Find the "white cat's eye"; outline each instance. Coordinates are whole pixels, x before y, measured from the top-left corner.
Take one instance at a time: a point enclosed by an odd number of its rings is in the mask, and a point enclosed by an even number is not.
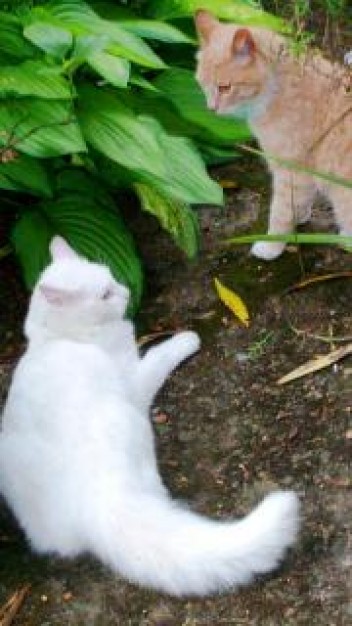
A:
[[[114,294],[113,290],[111,288],[107,288],[104,292],[101,297],[102,300],[107,300],[113,296]]]

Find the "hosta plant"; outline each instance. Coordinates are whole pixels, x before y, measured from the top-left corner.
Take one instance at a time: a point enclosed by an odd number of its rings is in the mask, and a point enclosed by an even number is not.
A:
[[[222,204],[222,190],[208,174],[204,164],[233,155],[236,142],[248,138],[248,129],[241,123],[219,118],[205,108],[203,97],[193,77],[195,41],[191,15],[200,6],[210,9],[220,17],[281,28],[281,22],[260,10],[253,2],[231,0],[178,0],[131,2],[123,6],[113,1],[50,0],[39,2],[17,2],[3,3],[0,15],[0,186],[2,190],[1,210],[14,216],[10,239],[22,265],[27,286],[31,287],[48,259],[48,242],[55,232],[61,234],[80,252],[90,258],[107,262],[117,278],[129,286],[132,294],[130,313],[136,312],[142,292],[142,270],[132,238],[119,212],[120,190],[128,188],[139,197],[141,208],[154,214],[188,256],[197,254],[198,226],[195,205],[202,203]]]

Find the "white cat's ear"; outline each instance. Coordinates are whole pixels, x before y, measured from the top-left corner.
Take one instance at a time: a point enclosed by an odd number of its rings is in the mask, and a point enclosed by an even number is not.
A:
[[[246,62],[252,59],[256,51],[256,45],[252,35],[250,31],[246,28],[239,28],[235,33],[233,38],[232,47],[232,51],[234,55],[242,61]]]
[[[39,284],[39,289],[41,293],[45,298],[49,304],[60,306],[71,303],[79,299],[79,295],[77,292],[73,292],[43,284]]]
[[[209,12],[200,8],[195,14],[194,18],[196,27],[197,33],[201,41],[207,42],[209,39],[211,34],[214,29],[219,23],[215,16]]]
[[[77,259],[78,257],[77,253],[69,245],[63,238],[59,236],[55,236],[52,240],[50,244],[50,250],[51,256],[53,261],[66,258]]]

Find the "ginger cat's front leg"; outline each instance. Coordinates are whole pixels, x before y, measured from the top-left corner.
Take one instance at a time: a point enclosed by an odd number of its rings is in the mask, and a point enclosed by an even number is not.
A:
[[[268,234],[288,234],[294,232],[296,225],[307,221],[310,217],[310,212],[316,191],[314,183],[312,179],[287,172],[278,171],[273,173],[273,192],[270,210]],[[258,241],[252,246],[251,253],[256,257],[267,260],[272,260],[278,257],[285,250],[286,243],[279,241]]]
[[[333,206],[334,211],[339,228],[340,235],[352,237],[352,189],[343,187],[338,185],[332,185],[328,188],[327,195]]]

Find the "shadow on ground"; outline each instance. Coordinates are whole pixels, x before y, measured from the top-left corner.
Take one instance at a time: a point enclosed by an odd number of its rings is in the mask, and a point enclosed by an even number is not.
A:
[[[203,235],[203,248],[197,261],[188,264],[152,221],[140,219],[134,225],[147,268],[148,289],[138,322],[139,334],[183,328],[194,328],[202,335],[202,351],[176,372],[158,398],[153,411],[161,471],[174,496],[190,501],[196,510],[218,518],[246,513],[262,495],[277,486],[296,489],[302,498],[303,528],[298,546],[291,553],[278,573],[246,589],[213,598],[177,600],[130,585],[87,557],[73,562],[37,557],[31,553],[4,504],[0,504],[0,605],[17,589],[29,583],[31,587],[14,623],[23,626],[75,625],[170,626],[253,625],[264,626],[343,626],[352,623],[352,477],[350,468],[352,433],[352,359],[282,387],[277,386],[276,379],[315,355],[328,352],[342,336],[351,335],[352,279],[331,281],[288,293],[287,288],[306,274],[322,274],[351,268],[351,256],[340,250],[324,248],[290,249],[280,260],[267,264],[250,257],[247,248],[230,248],[222,242],[232,233],[263,228],[266,202],[265,173],[253,173],[247,184],[229,192],[226,209],[207,207],[199,209]],[[13,366],[23,346],[20,325],[25,303],[10,261],[1,263],[1,305],[0,328],[3,339],[0,358],[0,391],[4,398]],[[251,323],[248,329],[239,325],[218,301],[212,284],[215,276],[237,291],[251,307]],[[310,230],[331,228],[331,216],[324,207],[314,214]],[[221,177],[244,181],[242,172],[235,168],[217,173]]]

